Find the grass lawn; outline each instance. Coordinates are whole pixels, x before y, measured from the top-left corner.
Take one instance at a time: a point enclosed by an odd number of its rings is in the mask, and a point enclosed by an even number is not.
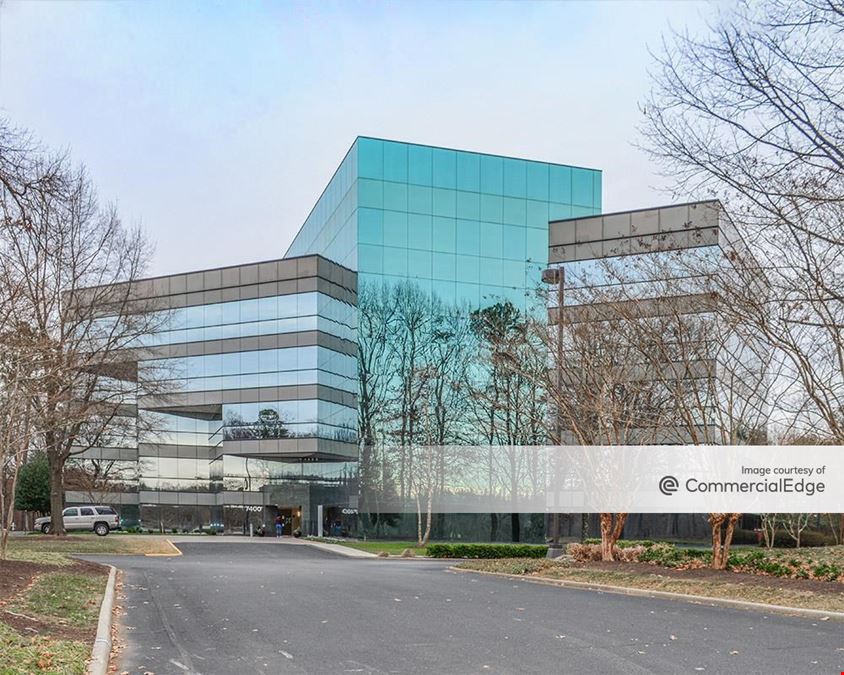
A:
[[[76,534],[64,537],[56,537],[38,534],[10,537],[8,544],[9,548],[9,559],[26,560],[48,564],[66,564],[67,559],[64,554],[120,554],[133,555],[175,553],[174,549],[167,541],[165,537],[145,535],[130,535],[98,537],[92,534]]]
[[[0,622],[0,673],[13,675],[37,672],[66,673],[83,673],[86,659],[90,656],[91,645],[77,640],[62,640],[41,636],[25,637],[6,624]]]
[[[470,570],[511,574],[523,576],[575,581],[588,583],[748,601],[790,607],[816,609],[826,611],[844,612],[844,583],[813,580],[791,579],[704,569],[692,570],[678,570],[640,563],[579,563],[564,559],[559,561],[528,559],[462,561],[456,567]],[[812,555],[810,548],[805,551],[785,550],[776,552],[788,557],[799,555]],[[831,556],[830,561],[837,561],[840,551],[824,552]]]
[[[0,672],[5,675],[39,672],[81,674],[90,655],[99,614],[99,610],[108,577],[108,568],[94,563],[74,560],[62,553],[18,550],[19,555],[30,560],[14,559],[0,562]]]
[[[31,588],[7,604],[6,609],[45,621],[75,626],[96,625],[100,602],[105,589],[106,577],[57,572],[40,576]]]
[[[313,540],[328,543],[337,544],[364,551],[376,554],[383,552],[393,555],[401,555],[404,550],[408,548],[412,549],[417,556],[422,556],[426,555],[426,547],[417,547],[415,541],[366,540],[368,541],[349,540],[330,538],[319,539],[314,536]]]

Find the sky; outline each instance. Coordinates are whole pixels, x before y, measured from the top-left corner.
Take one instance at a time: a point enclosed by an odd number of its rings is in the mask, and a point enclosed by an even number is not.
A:
[[[701,30],[718,8],[709,2],[315,2],[35,2],[0,0],[0,114],[31,131],[49,147],[66,149],[88,167],[102,200],[116,204],[125,223],[142,226],[157,247],[149,274],[163,274],[281,257],[355,137],[367,135],[603,169],[604,211],[671,203],[667,181],[638,147],[639,104],[649,91],[650,48],[657,49],[668,27]]]

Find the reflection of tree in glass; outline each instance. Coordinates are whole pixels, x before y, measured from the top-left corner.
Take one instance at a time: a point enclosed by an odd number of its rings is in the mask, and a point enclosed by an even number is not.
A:
[[[284,425],[277,411],[271,408],[266,408],[259,411],[258,416],[257,429],[258,437],[264,439],[269,439],[286,438],[290,436],[290,432]]]

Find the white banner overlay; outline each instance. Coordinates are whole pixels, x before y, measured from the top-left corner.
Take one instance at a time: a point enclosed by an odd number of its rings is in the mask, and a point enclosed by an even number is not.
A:
[[[400,448],[377,448],[385,459],[361,486],[361,510],[388,513],[431,511],[435,513],[587,513],[608,512],[645,513],[840,513],[844,512],[844,446],[712,446],[648,445],[644,446],[416,446]]]
[[[712,512],[773,513],[844,513],[844,446],[643,446],[552,448],[547,510],[561,512],[703,513]]]

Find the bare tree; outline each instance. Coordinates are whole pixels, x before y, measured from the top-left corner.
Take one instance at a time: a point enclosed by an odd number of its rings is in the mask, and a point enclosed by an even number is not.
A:
[[[63,535],[62,511],[64,498],[63,474],[67,459],[122,433],[135,433],[135,404],[138,393],[153,390],[154,382],[138,376],[137,357],[133,352],[141,336],[155,333],[167,320],[166,312],[158,312],[140,296],[133,284],[144,270],[152,249],[140,231],[125,228],[113,208],[101,206],[86,170],[73,166],[66,157],[47,154],[35,145],[24,143],[1,162],[1,166],[47,167],[44,180],[23,180],[25,190],[13,182],[3,181],[2,207],[5,226],[0,233],[0,279],[4,283],[3,294],[18,293],[11,322],[30,326],[36,347],[32,361],[40,387],[30,398],[39,446],[43,447],[50,463],[52,532]]]
[[[810,520],[812,514],[804,513],[794,513],[790,514],[781,514],[778,521],[786,533],[795,543],[796,548],[800,548],[801,542],[801,537],[804,530],[808,527]]]
[[[767,0],[757,3],[744,2],[722,15],[701,38],[678,32],[666,39],[656,59],[653,93],[643,106],[645,147],[675,182],[675,191],[685,197],[718,197],[727,207],[749,250],[735,250],[737,275],[745,282],[720,287],[723,309],[769,344],[778,373],[777,387],[789,431],[816,434],[821,442],[844,443],[844,190],[844,6],[837,0]],[[844,514],[838,520],[844,529]]]
[[[544,484],[543,463],[539,461],[539,455],[525,450],[525,446],[536,446],[547,440],[546,401],[543,386],[547,368],[544,345],[532,329],[533,321],[507,300],[472,312],[470,319],[476,350],[467,390],[471,395],[475,442],[487,446],[487,457],[477,459],[487,463],[487,491],[490,497],[500,495],[515,505],[521,497],[538,492]],[[521,540],[520,516],[515,508],[510,515],[510,534],[513,541]],[[496,536],[497,516],[493,515],[491,538]]]

